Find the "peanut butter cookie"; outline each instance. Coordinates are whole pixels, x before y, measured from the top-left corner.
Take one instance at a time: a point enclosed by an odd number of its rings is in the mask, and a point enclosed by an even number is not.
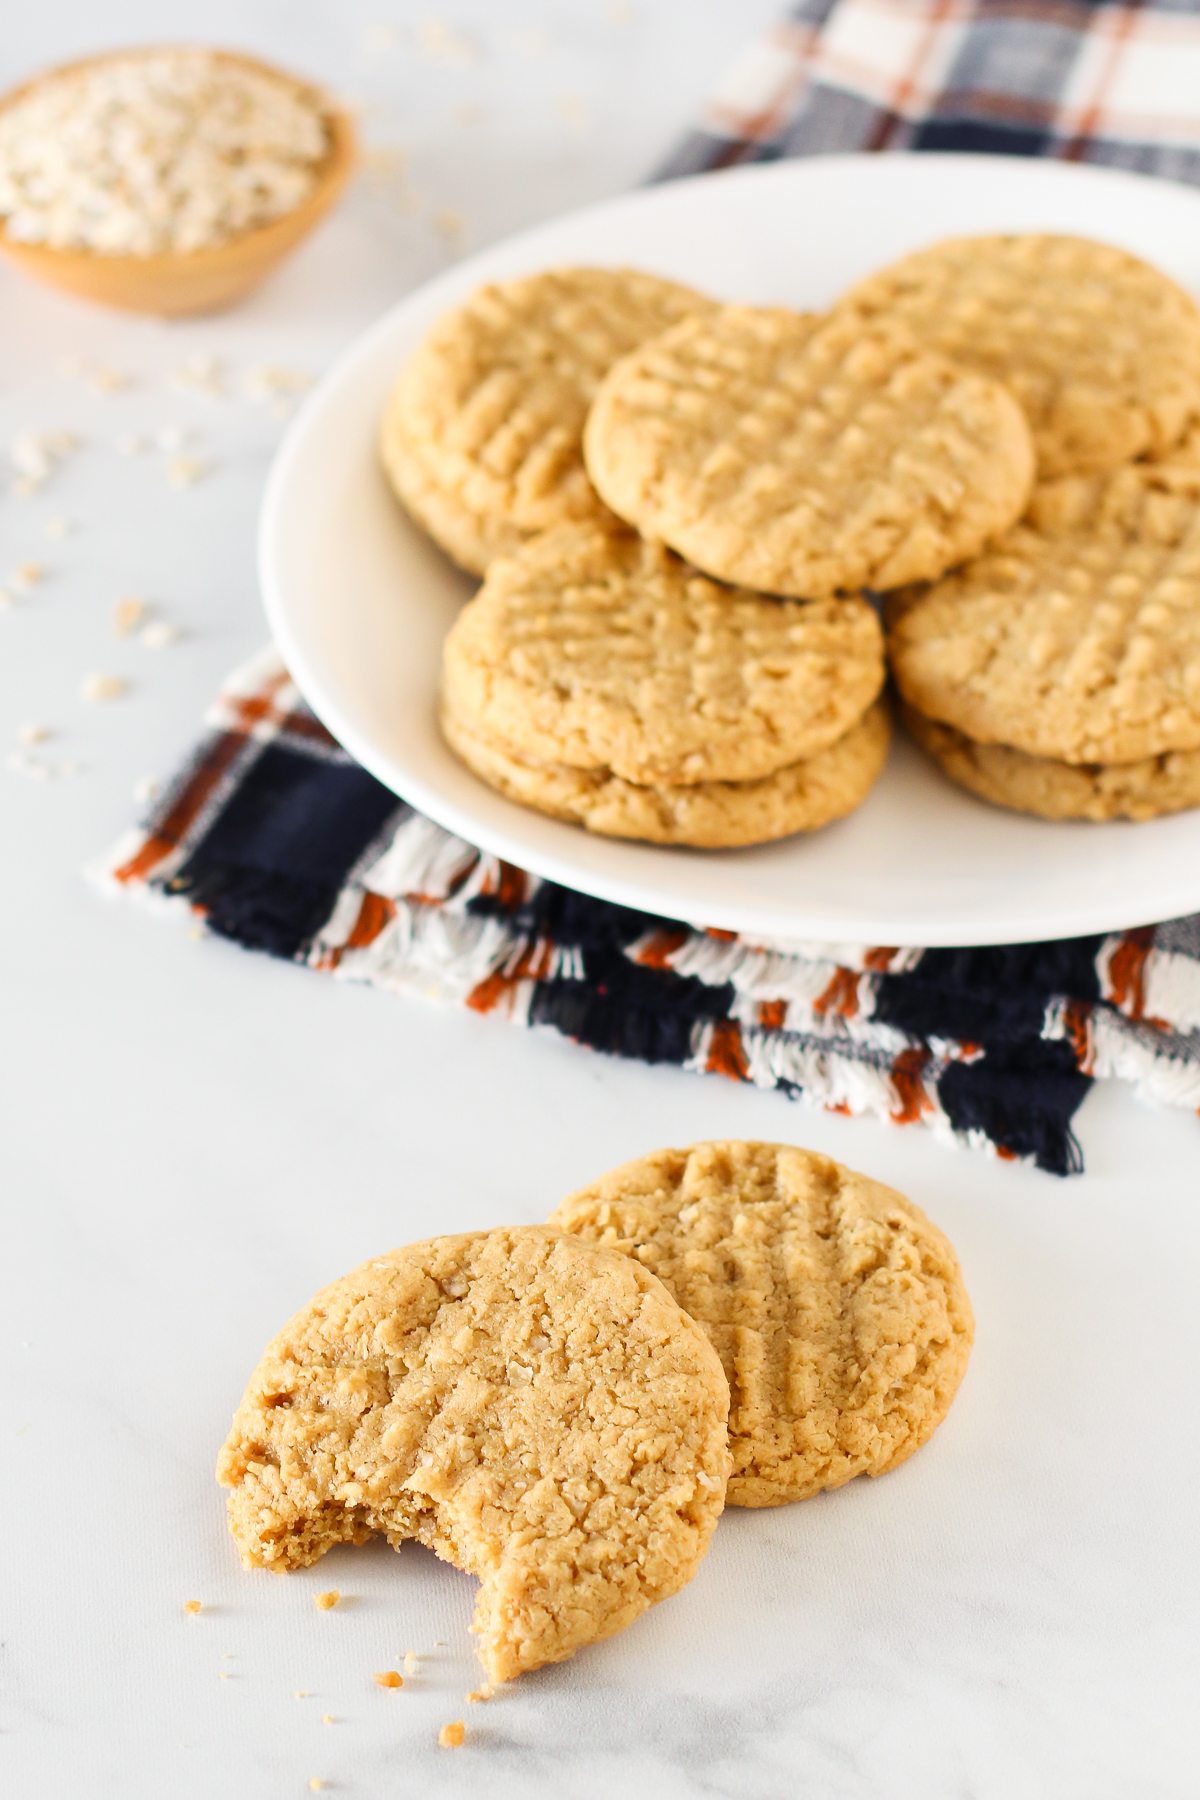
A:
[[[1007,385],[1024,407],[1032,426],[1041,476],[1111,469],[1141,454],[1164,455],[1200,414],[1200,310],[1191,298],[1158,270],[1112,246],[1070,236],[1023,234],[961,238],[935,244],[872,276],[850,291],[837,310],[906,326],[920,342]]]
[[[883,589],[935,576],[977,551],[1023,511],[1033,477],[1033,450],[1026,419],[1012,396],[997,383],[916,346],[903,331],[868,328],[854,313],[828,320],[781,310],[727,307],[686,320],[616,363],[599,388],[583,437],[588,471],[600,495],[618,515],[723,580],[771,593],[818,598],[861,587]]]
[[[531,761],[607,772],[642,786],[757,780],[829,747],[860,718],[884,684],[882,636],[874,609],[862,597],[802,603],[720,586],[664,549],[622,528],[575,524],[547,534],[494,566],[479,593],[461,612],[445,642],[443,691],[456,720]]]
[[[1029,755],[1001,744],[978,744],[960,732],[904,707],[900,716],[913,737],[936,760],[950,779],[993,804],[1052,820],[1144,820],[1200,806],[1200,750],[1170,752],[1130,763],[1076,764]]]
[[[482,574],[493,557],[565,519],[601,517],[604,512],[584,472],[580,442],[585,416],[600,379],[615,360],[694,310],[712,305],[697,293],[652,275],[626,269],[567,268],[483,288],[438,323],[403,371],[388,402],[380,439],[385,470],[404,505],[457,562]]]
[[[441,725],[448,742],[468,767],[505,796],[538,811],[579,824],[599,835],[700,848],[744,847],[819,828],[853,811],[865,798],[884,767],[890,738],[886,707],[880,700],[842,737],[813,756],[754,781],[702,782],[684,786],[633,784],[607,771],[537,764],[519,757],[498,740],[485,736],[443,707]]]
[[[945,1416],[965,1371],[973,1336],[973,1317],[955,1253],[943,1234],[904,1196],[815,1153],[784,1145],[732,1141],[663,1150],[625,1165],[560,1204],[550,1223],[596,1244],[617,1248],[656,1273],[707,1334],[720,1354],[731,1388],[729,1504],[774,1506],[894,1468],[925,1443]]]
[[[313,1563],[332,1545],[382,1532],[395,1547],[412,1537],[481,1579],[474,1626],[488,1676],[497,1681],[560,1659],[625,1627],[694,1576],[722,1509],[727,1473],[727,1384],[714,1349],[656,1279],[618,1254],[538,1227],[436,1238],[375,1259],[320,1292],[269,1345],[247,1389],[218,1462],[218,1480],[230,1489],[229,1523],[247,1567],[293,1568]]]
[[[983,744],[1002,743],[1032,756],[1077,763],[1131,763],[1171,751],[1200,749],[1200,466],[1181,464],[1132,464],[1109,478],[1066,478],[1038,490],[1027,521],[1011,530],[994,549],[931,587],[892,596],[888,606],[889,648],[895,678],[905,700],[919,712]]]

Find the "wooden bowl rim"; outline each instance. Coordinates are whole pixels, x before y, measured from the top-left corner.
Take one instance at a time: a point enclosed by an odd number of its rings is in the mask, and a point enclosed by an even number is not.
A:
[[[356,130],[351,115],[315,83],[254,55],[193,42],[120,47],[52,66],[0,95],[1,113],[50,80],[111,61],[141,58],[178,51],[199,51],[220,61],[244,67],[282,82],[310,98],[327,125],[330,141],[327,155],[317,167],[315,186],[303,200],[277,217],[209,245],[185,252],[165,251],[147,255],[127,252],[106,254],[87,249],[69,249],[9,238],[6,219],[0,219],[0,243],[16,254],[62,265],[71,262],[136,269],[152,276],[157,271],[197,269],[266,233],[291,224],[311,210],[319,218],[328,192],[340,188],[352,172],[358,153]]]

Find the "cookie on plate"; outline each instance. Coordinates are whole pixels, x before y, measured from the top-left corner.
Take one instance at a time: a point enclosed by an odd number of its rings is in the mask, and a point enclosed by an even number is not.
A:
[[[607,770],[540,764],[520,757],[500,740],[486,736],[442,706],[442,733],[464,763],[501,794],[534,810],[578,824],[599,835],[708,849],[750,846],[821,827],[855,810],[864,801],[886,762],[890,736],[886,705],[878,700],[840,739],[810,757],[756,780],[680,785],[631,783]]]
[[[1002,744],[979,744],[952,727],[928,719],[910,707],[902,707],[901,721],[952,781],[996,805],[1053,820],[1144,820],[1200,806],[1200,750],[1171,752],[1129,763],[1072,763],[1030,755]]]
[[[895,1467],[925,1443],[945,1416],[964,1373],[973,1339],[972,1313],[955,1253],[944,1235],[904,1196],[815,1153],[785,1145],[731,1141],[662,1150],[625,1165],[560,1203],[549,1223],[593,1243],[619,1249],[655,1273],[708,1335],[721,1357],[731,1388],[729,1431],[733,1464],[727,1503],[770,1507],[836,1487],[865,1472],[875,1476]]]
[[[685,287],[639,271],[568,267],[480,289],[435,326],[402,373],[389,399],[381,431],[381,456],[392,485],[411,514],[459,564],[483,574],[492,558],[565,519],[600,517],[604,512],[584,472],[580,440],[586,413],[599,382],[614,361],[691,312],[713,304]]]
[[[455,719],[530,761],[607,772],[642,786],[757,780],[830,747],[858,721],[884,685],[882,635],[874,609],[859,596],[803,604],[721,586],[657,545],[624,529],[593,525],[562,526],[494,565],[478,595],[463,610],[445,640],[443,694]]]
[[[414,1538],[481,1579],[474,1627],[489,1676],[497,1681],[560,1659],[621,1629],[693,1578],[722,1509],[727,1475],[727,1384],[714,1349],[654,1277],[613,1252],[534,1226],[438,1238],[377,1257],[322,1291],[272,1340],[252,1377],[218,1462],[218,1480],[230,1489],[229,1522],[246,1566],[285,1570],[310,1564],[332,1545],[382,1532],[394,1546]]]
[[[1192,298],[1155,268],[1110,245],[1058,234],[962,237],[932,245],[867,278],[848,293],[837,310],[856,313],[866,321],[901,323],[922,343],[1007,385],[1021,402],[1032,425],[1041,476],[1112,469],[1139,455],[1164,455],[1200,414],[1200,312]]]
[[[1000,743],[1034,756],[1075,764],[1131,763],[1173,751],[1200,749],[1200,467],[1182,464],[1134,464],[1107,478],[1068,478],[1039,489],[1028,517],[986,554],[930,587],[891,596],[888,607],[889,651],[894,677],[907,704],[981,744]]]
[[[587,467],[597,491],[616,514],[715,576],[768,593],[816,598],[863,587],[883,589],[936,576],[972,554],[1020,516],[1028,497],[1035,467],[1028,425],[1014,398],[996,382],[915,346],[905,332],[868,327],[853,313],[830,320],[779,310],[726,307],[688,319],[616,363],[599,388],[583,437]]]

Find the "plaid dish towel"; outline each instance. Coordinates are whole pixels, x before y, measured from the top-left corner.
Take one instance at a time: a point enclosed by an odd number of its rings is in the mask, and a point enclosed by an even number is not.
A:
[[[840,1111],[926,1125],[956,1140],[1065,1175],[1082,1166],[1070,1122],[1094,1077],[1125,1078],[1148,1101],[1200,1111],[1200,916],[1102,937],[978,949],[930,950],[841,945],[783,949],[637,912],[574,893],[478,851],[402,803],[343,752],[305,705],[273,649],[232,675],[209,717],[210,733],[145,821],[90,871],[108,889],[200,916],[219,935],[334,975],[551,1028],[594,1049],[743,1080]],[[662,175],[690,173],[743,161],[809,153],[888,148],[985,150],[1079,158],[1200,182],[1200,0],[1121,5],[1067,0],[804,0],[743,57]]]
[[[273,648],[232,675],[207,719],[212,731],[140,828],[128,834],[90,873],[107,888],[198,914],[222,936],[328,973],[501,1015],[520,1025],[551,1027],[595,1049],[755,1083],[841,1111],[927,1125],[944,1135],[1064,1174],[1081,1167],[1069,1123],[1094,1076],[1121,1076],[1151,1101],[1200,1110],[1200,918],[1056,943],[952,951],[819,945],[799,954],[583,897],[477,850],[400,801],[341,749],[304,703]]]

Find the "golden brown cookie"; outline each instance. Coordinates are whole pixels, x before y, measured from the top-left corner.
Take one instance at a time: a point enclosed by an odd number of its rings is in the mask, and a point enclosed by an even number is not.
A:
[[[762,591],[813,598],[862,587],[882,589],[939,575],[1014,521],[1025,507],[1033,475],[1033,447],[1021,408],[999,384],[919,348],[902,332],[866,328],[855,314],[827,320],[785,311],[727,307],[683,322],[616,363],[599,388],[584,434],[585,456],[591,479],[607,504],[646,536],[660,538],[709,574]]]
[[[483,288],[438,323],[404,369],[389,399],[381,431],[381,455],[390,480],[405,506],[455,560],[481,574],[495,555],[514,549],[525,538],[568,519],[601,517],[605,513],[584,473],[580,441],[585,416],[599,381],[615,360],[697,308],[712,305],[700,295],[658,277],[629,269],[567,268]]]
[[[658,1275],[719,1351],[731,1388],[729,1428],[733,1465],[727,1498],[730,1505],[765,1506],[801,1499],[865,1473],[877,1475],[895,1467],[924,1444],[944,1417],[964,1374],[973,1337],[973,1317],[954,1250],[941,1232],[904,1196],[815,1153],[784,1145],[734,1141],[663,1150],[625,1165],[561,1203],[549,1222],[590,1242],[619,1249]]]
[[[978,744],[952,727],[928,719],[906,706],[900,714],[907,729],[953,781],[993,804],[1052,820],[1144,820],[1200,806],[1200,750],[1171,752],[1130,763],[1102,764],[1072,764],[1049,758],[1034,757],[1001,744]]]
[[[712,1347],[656,1279],[614,1253],[533,1226],[437,1238],[378,1257],[323,1290],[273,1339],[252,1377],[218,1461],[218,1480],[230,1489],[229,1522],[246,1566],[288,1569],[311,1564],[333,1545],[382,1532],[395,1547],[413,1537],[481,1580],[474,1626],[489,1678],[502,1681],[611,1635],[693,1578],[722,1509],[727,1471],[727,1383]]]
[[[1164,455],[1200,414],[1200,311],[1191,297],[1153,267],[1112,246],[1068,236],[1022,234],[957,238],[915,253],[852,288],[839,307],[869,320],[901,323],[922,343],[1007,385],[1023,405],[1032,426],[1042,476],[1113,468],[1141,454]]]
[[[582,825],[598,835],[701,848],[744,847],[819,828],[853,811],[866,797],[886,762],[890,734],[885,703],[878,700],[844,736],[812,757],[754,781],[704,782],[683,786],[633,784],[607,771],[538,764],[519,757],[500,741],[487,736],[443,707],[440,724],[448,742],[466,765],[504,796],[535,810]]]
[[[444,691],[453,715],[530,761],[610,772],[640,785],[754,780],[820,752],[845,734],[879,693],[884,677],[882,635],[874,609],[861,597],[800,603],[722,587],[663,549],[622,528],[562,526],[494,565],[479,593],[461,612],[445,642]]]
[[[991,551],[929,588],[892,596],[888,609],[890,659],[901,694],[920,714],[953,726],[978,743],[1001,743],[1035,756],[1075,763],[1130,763],[1170,751],[1200,748],[1200,467],[1138,463],[1105,478],[1066,478],[1037,491],[1029,516]]]

